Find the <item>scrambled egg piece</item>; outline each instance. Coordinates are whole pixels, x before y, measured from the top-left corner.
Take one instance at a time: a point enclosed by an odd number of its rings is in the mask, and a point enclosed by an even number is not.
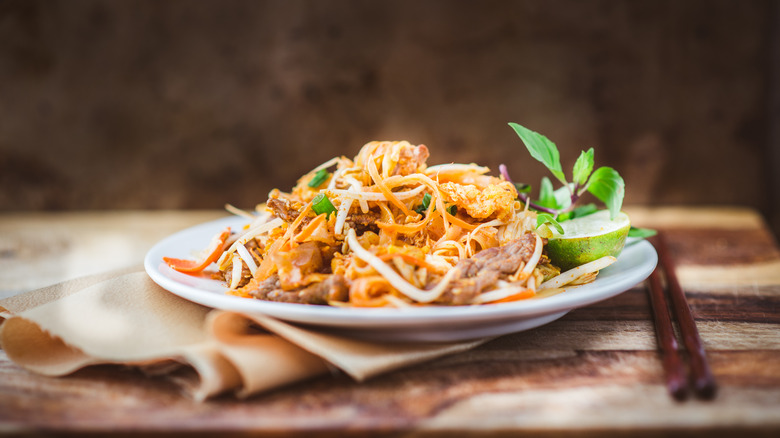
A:
[[[398,157],[396,166],[393,171],[392,175],[407,175],[422,171],[426,168],[426,161],[429,156],[428,148],[424,145],[413,146],[408,144],[402,146],[398,151]]]
[[[363,146],[358,154],[354,159],[355,166],[364,167],[370,158],[377,160],[377,168],[379,173],[386,177],[393,175],[400,175],[404,176],[410,174],[424,171],[426,167],[426,161],[429,156],[429,149],[424,145],[413,145],[406,141],[372,141]]]
[[[507,181],[501,181],[482,188],[472,185],[465,185],[449,182],[440,184],[440,189],[446,201],[453,203],[460,209],[464,209],[468,215],[476,219],[484,219],[494,215],[497,219],[502,220],[511,215],[513,210],[513,205],[517,195],[515,187]]]

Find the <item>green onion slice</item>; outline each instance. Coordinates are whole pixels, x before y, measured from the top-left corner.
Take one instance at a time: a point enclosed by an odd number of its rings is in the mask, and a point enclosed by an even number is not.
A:
[[[316,188],[320,186],[329,178],[330,174],[326,169],[320,169],[311,180],[306,184],[311,188]]]
[[[314,197],[312,201],[312,210],[318,215],[325,213],[329,214],[331,213],[335,213],[337,210],[333,205],[327,196],[323,193],[320,193]]]

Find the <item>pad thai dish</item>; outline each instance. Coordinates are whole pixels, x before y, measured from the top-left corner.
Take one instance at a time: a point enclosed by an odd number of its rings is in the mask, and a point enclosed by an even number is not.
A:
[[[565,286],[592,282],[605,263],[577,267],[563,274],[545,255],[546,240],[536,232],[536,214],[518,199],[515,185],[503,178],[489,175],[489,169],[475,164],[447,164],[427,166],[429,151],[425,145],[386,141],[367,143],[353,159],[338,157],[327,161],[300,178],[290,193],[273,189],[267,201],[250,213],[228,206],[229,211],[247,217],[249,224],[242,229],[221,231],[199,261],[164,258],[167,264],[180,272],[198,272],[215,262],[215,277],[226,282],[227,294],[266,301],[352,307],[399,307],[425,305],[479,305],[530,299]]]

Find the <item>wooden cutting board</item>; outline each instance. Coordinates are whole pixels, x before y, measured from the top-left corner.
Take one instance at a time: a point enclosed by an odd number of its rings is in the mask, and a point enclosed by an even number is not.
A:
[[[229,396],[198,404],[179,394],[176,386],[163,378],[144,376],[138,370],[113,366],[92,367],[63,378],[42,377],[20,369],[0,352],[0,432],[73,433],[111,431],[183,434],[198,432],[346,435],[406,434],[450,436],[454,431],[479,435],[527,433],[590,435],[687,433],[780,436],[780,249],[760,216],[752,210],[733,208],[626,208],[635,225],[664,229],[720,388],[715,400],[674,402],[666,392],[647,296],[642,284],[610,300],[573,311],[561,319],[537,329],[502,337],[474,350],[358,383],[341,374],[319,378],[242,401]],[[107,213],[21,214],[0,216],[0,292],[6,296],[84,274],[140,262],[148,248],[173,231],[225,215],[220,212],[111,212]]]

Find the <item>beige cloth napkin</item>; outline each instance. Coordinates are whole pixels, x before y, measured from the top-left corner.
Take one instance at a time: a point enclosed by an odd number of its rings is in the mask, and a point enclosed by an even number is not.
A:
[[[10,359],[28,370],[49,376],[62,376],[93,364],[124,364],[138,366],[145,370],[167,374],[198,401],[231,390],[240,398],[339,369],[359,381],[381,373],[473,348],[486,340],[449,343],[376,343],[345,338],[298,327],[268,317],[209,309],[178,297],[157,286],[139,266],[72,280],[0,301],[0,317],[6,318],[0,327],[0,344]],[[196,379],[181,379],[180,367],[176,363],[188,365],[198,374]]]

